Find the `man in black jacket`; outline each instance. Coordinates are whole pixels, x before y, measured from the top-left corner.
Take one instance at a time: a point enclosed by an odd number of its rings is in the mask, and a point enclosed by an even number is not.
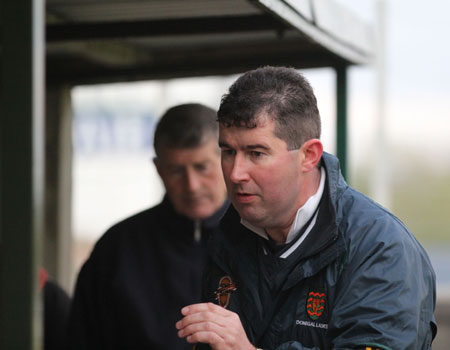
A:
[[[433,313],[435,305],[435,276],[427,254],[402,222],[392,214],[346,184],[340,173],[338,159],[324,152],[320,139],[320,118],[315,97],[309,83],[294,69],[279,67],[266,67],[245,73],[235,82],[222,100],[218,113],[219,125],[219,144],[222,150],[222,169],[232,204],[222,221],[220,228],[211,238],[208,247],[210,261],[205,279],[204,298],[208,303],[189,305],[181,310],[184,317],[176,324],[180,336],[190,343],[205,343],[215,350],[254,350],[258,348],[284,350],[366,349],[429,350],[436,330]]]
[[[169,109],[160,120],[155,131],[154,144],[156,155],[154,162],[166,189],[166,195],[161,204],[126,219],[110,228],[97,243],[91,255],[82,268],[78,277],[69,323],[68,347],[73,350],[94,349],[110,349],[187,350],[192,346],[178,338],[173,325],[179,317],[179,310],[183,305],[199,302],[201,295],[201,278],[205,260],[205,243],[209,235],[216,227],[227,206],[226,191],[220,166],[220,151],[217,144],[218,132],[217,116],[215,110],[199,104],[184,104]]]

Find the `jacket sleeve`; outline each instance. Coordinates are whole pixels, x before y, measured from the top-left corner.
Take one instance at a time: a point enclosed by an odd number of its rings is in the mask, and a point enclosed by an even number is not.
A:
[[[348,255],[342,273],[337,282],[334,306],[329,324],[329,334],[335,349],[357,348],[361,346],[384,349],[431,349],[431,343],[437,330],[434,319],[435,298],[435,275],[427,255],[421,246],[403,224],[394,217],[388,219],[384,216],[374,220],[369,226],[353,227],[352,239],[348,243]]]
[[[423,249],[408,230],[396,218],[390,220],[375,221],[369,228],[365,227],[355,233],[353,241],[349,241],[346,259],[342,267],[342,271],[336,282],[334,300],[329,323],[328,336],[333,350],[367,349],[365,348],[389,350],[405,349],[414,350],[429,350],[437,329],[433,314],[436,300],[435,275],[428,257]],[[279,345],[276,350],[324,350],[316,347],[312,348],[303,347],[300,339]]]
[[[423,249],[408,230],[394,217],[392,220],[381,219],[381,222],[374,221],[370,227],[356,228],[353,241],[349,241],[346,260],[341,274],[336,282],[334,304],[329,322],[328,335],[334,350],[362,349],[370,348],[375,349],[392,350],[396,349],[429,350],[437,329],[434,318],[435,298],[435,275],[428,257]],[[278,350],[324,350],[317,348],[306,348],[296,341],[279,345]]]

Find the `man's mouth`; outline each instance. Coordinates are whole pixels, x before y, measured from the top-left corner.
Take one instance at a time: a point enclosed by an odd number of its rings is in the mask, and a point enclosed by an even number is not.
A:
[[[255,197],[255,195],[250,193],[242,192],[237,192],[235,196],[236,196],[237,201],[241,203],[248,203],[252,201]]]

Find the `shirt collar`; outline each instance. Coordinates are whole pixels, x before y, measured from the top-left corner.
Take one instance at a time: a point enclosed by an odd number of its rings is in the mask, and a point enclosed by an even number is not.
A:
[[[323,167],[321,167],[320,182],[318,189],[315,194],[310,197],[303,206],[298,209],[295,220],[291,227],[289,232],[285,244],[289,243],[296,237],[296,233],[300,231],[305,224],[309,221],[316,211],[318,207],[324,190],[326,175],[326,173]],[[247,221],[241,218],[241,224],[253,232],[262,237],[266,239],[269,239],[265,229],[257,227],[251,224]]]

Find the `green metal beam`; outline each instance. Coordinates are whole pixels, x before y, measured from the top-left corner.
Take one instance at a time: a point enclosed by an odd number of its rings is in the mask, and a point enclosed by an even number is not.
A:
[[[2,26],[1,38],[0,85],[0,279],[0,349],[42,349],[42,314],[38,283],[38,268],[40,262],[43,210],[43,154],[44,140],[43,125],[44,121],[43,100],[45,86],[44,79],[44,4],[43,0],[0,0],[0,22]]]
[[[336,95],[337,117],[337,135],[336,139],[337,145],[337,156],[340,160],[341,172],[344,177],[348,182],[348,165],[347,142],[347,65],[340,65],[335,67],[336,73]]]

